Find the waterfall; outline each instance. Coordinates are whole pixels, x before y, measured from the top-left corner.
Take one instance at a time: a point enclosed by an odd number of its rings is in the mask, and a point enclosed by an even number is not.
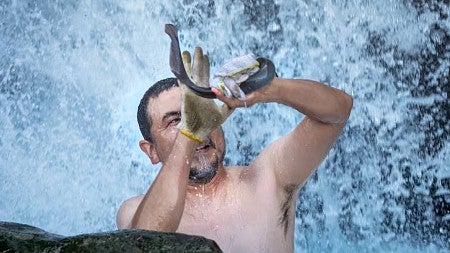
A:
[[[211,58],[213,74],[226,59],[248,52],[272,59],[281,77],[314,79],[345,91],[354,97],[353,111],[345,130],[325,160],[310,178],[300,193],[296,213],[295,251],[321,252],[428,252],[444,251],[450,249],[450,114],[449,99],[450,39],[449,6],[446,0],[381,1],[348,0],[340,1],[236,0],[216,1],[84,0],[32,1],[2,0],[0,7],[0,220],[25,223],[64,235],[114,230],[116,212],[123,200],[147,190],[158,170],[140,150],[137,143],[141,138],[136,120],[137,105],[146,88],[160,79],[172,76],[168,62],[170,40],[164,32],[164,23],[172,23],[178,26],[182,51],[200,45]],[[295,111],[278,104],[259,104],[249,108],[237,110],[224,124],[227,147],[226,164],[248,164],[266,145],[290,131],[303,117]]]

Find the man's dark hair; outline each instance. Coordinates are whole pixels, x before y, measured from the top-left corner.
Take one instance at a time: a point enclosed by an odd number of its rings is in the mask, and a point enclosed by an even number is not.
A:
[[[159,81],[153,85],[149,87],[149,88],[145,93],[142,98],[138,107],[137,115],[137,119],[141,133],[144,139],[150,142],[153,142],[153,138],[150,131],[152,123],[152,120],[148,111],[148,106],[150,98],[154,98],[159,96],[162,92],[170,89],[174,87],[178,87],[178,83],[176,78],[168,78]]]

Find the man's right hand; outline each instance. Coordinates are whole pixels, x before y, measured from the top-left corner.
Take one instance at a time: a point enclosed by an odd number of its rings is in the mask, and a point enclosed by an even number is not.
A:
[[[182,95],[181,114],[181,121],[178,127],[181,133],[192,139],[201,142],[215,129],[221,125],[232,112],[233,110],[225,104],[220,108],[215,104],[214,100],[201,97],[195,94],[184,84],[179,81]],[[195,47],[193,63],[191,61],[191,56],[189,52],[185,51],[182,55],[184,66],[188,75],[195,84],[202,87],[209,87],[210,68],[208,56],[204,55],[200,47]]]

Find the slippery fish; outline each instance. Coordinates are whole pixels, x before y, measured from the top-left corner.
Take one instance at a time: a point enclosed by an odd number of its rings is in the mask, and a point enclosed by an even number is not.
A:
[[[169,36],[171,40],[170,55],[169,63],[171,70],[175,77],[191,89],[196,94],[203,97],[213,99],[217,96],[212,92],[211,88],[197,86],[189,77],[184,67],[180,49],[177,28],[172,24],[165,24],[165,31]],[[265,58],[258,58],[259,66],[259,71],[251,76],[244,82],[240,84],[240,87],[245,94],[250,93],[269,84],[272,79],[277,76],[274,65],[271,61]]]

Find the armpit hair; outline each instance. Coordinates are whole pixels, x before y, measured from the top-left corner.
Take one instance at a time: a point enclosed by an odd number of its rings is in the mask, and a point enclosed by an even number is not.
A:
[[[281,204],[279,221],[281,226],[283,227],[285,236],[287,235],[287,232],[289,227],[290,215],[291,207],[293,206],[292,203],[296,190],[298,186],[294,184],[292,184],[284,187],[283,192],[284,190],[285,197],[282,203]]]

